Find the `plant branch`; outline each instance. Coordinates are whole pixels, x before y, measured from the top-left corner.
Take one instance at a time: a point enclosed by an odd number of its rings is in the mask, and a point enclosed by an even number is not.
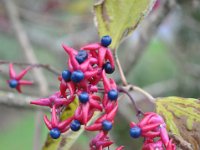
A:
[[[124,73],[120,62],[118,58],[116,50],[114,50],[114,55],[115,59],[119,72],[121,79],[123,85],[126,86],[128,85],[126,78]]]
[[[176,80],[172,79],[170,80],[164,81],[152,84],[145,87],[143,87],[143,89],[152,95],[156,97],[161,96],[166,93],[173,91],[174,91],[178,88],[178,84]],[[131,104],[131,102],[127,101],[119,100],[119,111],[122,116],[128,121],[132,121],[130,119],[134,117],[131,114],[129,109],[128,108]],[[140,94],[129,88],[131,87],[127,86],[122,88],[127,89],[125,90],[129,91],[129,94],[134,95],[135,99],[135,102],[138,104],[145,101],[143,100],[147,99],[145,97]],[[148,111],[150,111],[149,108],[148,109],[147,107]],[[150,106],[153,107],[153,106],[154,105]],[[123,109],[126,108],[128,109]]]
[[[30,63],[16,62],[1,60],[0,61],[0,65],[5,64],[9,64],[10,63],[20,66],[31,66],[33,68],[41,68],[45,69],[50,72],[56,75],[56,76],[60,74],[60,72],[50,65],[46,64],[34,64]]]
[[[9,18],[10,18],[11,23],[15,32],[15,34],[19,43],[22,48],[23,53],[26,57],[27,61],[31,63],[32,64],[37,64],[38,62],[38,61],[34,53],[34,51],[31,45],[26,32],[25,31],[22,23],[21,23],[18,10],[13,0],[4,0],[5,7]],[[41,148],[41,134],[42,116],[42,112],[40,111],[36,112],[35,128],[34,145],[33,149],[36,150],[37,150]],[[42,70],[36,69],[38,70],[33,70],[33,73],[35,77],[35,80],[38,82],[39,86],[39,91],[40,91],[42,95],[46,95],[48,92],[48,84]]]
[[[166,80],[168,81],[164,81],[156,83],[153,84],[145,87],[143,89],[149,93],[150,93],[155,96],[159,96],[163,94],[164,93],[175,90],[178,86],[176,81],[174,80]],[[12,106],[12,103],[13,103],[14,106],[25,107],[29,108],[29,106],[25,104],[29,104],[27,103],[23,103],[22,99],[27,99],[26,96],[22,95],[21,97],[16,94],[12,93],[10,94],[14,94],[14,97],[16,97],[16,99],[12,99],[12,102],[6,100],[11,99],[10,98],[8,94],[9,93],[11,92],[4,92],[0,91],[1,95],[0,104],[4,104],[7,105],[6,102],[7,101],[7,102],[9,106]],[[121,87],[128,92],[128,91],[130,92],[129,94],[134,92],[135,97],[136,97],[135,101],[139,101],[143,98],[141,96],[137,95],[137,93],[133,90],[132,89],[131,85],[125,87]],[[100,91],[97,92],[102,92],[104,93],[103,89],[99,88]],[[32,98],[30,97],[32,100],[38,98]],[[17,102],[21,101],[20,102],[20,103]],[[128,101],[127,103],[129,103]]]
[[[26,109],[39,110],[43,110],[47,111],[48,109],[46,107],[42,107],[30,105],[30,101],[35,99],[39,99],[36,97],[34,97],[22,94],[18,94],[10,92],[8,92],[0,91],[0,104],[3,105],[11,107],[16,107]]]
[[[173,140],[173,141],[176,145],[178,150],[179,147],[179,149],[188,150],[193,150],[192,145],[183,139],[183,138],[171,133],[169,133],[169,135]]]
[[[136,116],[140,115],[141,114],[145,114],[140,110],[142,109],[138,108],[135,102],[135,101],[130,93],[122,87],[119,87],[118,85],[118,91],[123,93],[127,95],[131,101],[134,107],[134,109],[136,112]]]
[[[134,85],[130,85],[129,84],[130,88],[133,88],[131,89],[142,94],[146,97],[147,97],[150,102],[155,103],[155,99],[151,94],[139,87]]]

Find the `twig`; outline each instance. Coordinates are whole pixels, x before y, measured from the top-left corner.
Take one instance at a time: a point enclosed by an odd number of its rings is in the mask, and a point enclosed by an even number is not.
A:
[[[150,94],[146,91],[139,87],[134,85],[130,85],[130,86],[133,90],[142,94],[148,98],[152,103],[155,103],[155,98]]]
[[[3,105],[11,107],[17,107],[25,109],[40,110],[47,110],[45,111],[50,110],[45,107],[42,107],[30,105],[30,101],[35,99],[39,99],[38,98],[22,94],[17,94],[10,92],[6,92],[0,91],[0,95],[1,99],[0,100],[0,104]]]
[[[48,64],[34,64],[30,63],[16,62],[1,60],[0,61],[0,65],[5,64],[9,64],[10,63],[20,66],[30,66],[34,68],[36,67],[37,68],[41,67],[42,68],[43,68],[52,73],[56,75],[59,75],[60,73],[60,72]]]
[[[134,109],[136,112],[136,116],[140,115],[141,114],[145,114],[140,110],[142,109],[138,108],[135,102],[135,101],[129,92],[122,87],[119,87],[118,85],[118,91],[123,93],[127,95],[131,101],[134,107]]]
[[[173,79],[165,81],[160,82],[144,87],[143,89],[152,95],[156,97],[157,97],[169,92],[174,91],[178,88],[178,85],[176,80],[171,80]],[[119,111],[120,113],[126,120],[131,121],[130,119],[133,118],[133,114],[132,116],[129,109],[124,109],[131,105],[131,102],[127,101],[119,100]],[[138,93],[133,90],[131,90],[130,91],[130,87],[126,86],[127,87],[123,87],[124,89],[129,90],[129,94],[134,95],[135,99],[135,102],[138,104],[143,101],[144,101],[144,97]]]
[[[185,150],[193,150],[192,145],[183,139],[183,138],[171,133],[169,133],[169,136],[174,140],[172,141],[176,144],[177,148],[179,148]]]
[[[132,48],[133,54],[127,56],[130,56],[125,59],[127,59],[129,63],[126,63],[125,72],[126,75],[130,73],[129,72],[132,70],[129,68],[133,68],[136,65],[138,61],[141,57],[145,49],[148,45],[150,41],[151,41],[153,36],[156,32],[158,28],[171,11],[175,8],[175,0],[163,0],[163,4],[162,2],[159,8],[159,9],[153,12],[148,16],[145,19],[142,24],[140,28],[137,32],[137,38],[135,38],[132,42],[133,44]]]
[[[28,96],[21,94],[21,95],[9,92],[6,92],[0,91],[0,104],[2,104],[12,106],[12,105],[15,106],[27,108],[31,108],[32,105],[28,105],[31,99],[32,100],[37,99],[37,97],[29,97],[28,99]],[[175,80],[167,80],[169,81],[165,81],[153,84],[143,88],[144,90],[149,92],[150,93],[155,96],[159,96],[170,91],[177,89],[177,85],[178,86]],[[126,90],[127,92],[128,90],[130,95],[134,94],[136,98],[137,99],[134,99],[136,102],[141,100],[144,98],[142,97],[132,90],[130,90],[130,86],[127,86],[122,88]],[[126,102],[127,104],[131,104],[127,101]],[[105,92],[100,90],[99,92]],[[10,94],[14,96],[12,96],[8,95]],[[8,100],[11,99],[11,101]],[[24,99],[25,101],[22,100]],[[33,108],[35,108],[34,106]]]
[[[123,71],[122,67],[118,58],[116,50],[114,50],[114,54],[116,63],[119,70],[119,72],[121,79],[123,85],[126,86],[128,85],[126,78]]]
[[[134,91],[142,94],[143,95],[147,98],[148,98],[149,101],[153,103],[155,103],[155,98],[150,94],[148,92],[137,86],[129,84],[129,85],[123,88],[128,89],[128,91]]]
[[[28,61],[32,64],[37,64],[38,61],[34,53],[34,51],[30,43],[26,33],[23,28],[23,26],[21,22],[19,17],[19,13],[16,6],[12,0],[4,0],[5,7],[6,9],[12,25],[16,35],[17,39],[19,42],[22,48],[22,50],[26,57],[27,61]],[[43,112],[39,111],[37,112],[36,113],[36,118],[35,123],[36,127],[34,139],[34,150],[37,150],[41,148],[41,131],[42,117],[42,113]],[[44,95],[46,95],[48,92],[48,84],[44,75],[43,74],[42,70],[36,69],[38,70],[33,70],[33,73],[39,85],[39,91]]]

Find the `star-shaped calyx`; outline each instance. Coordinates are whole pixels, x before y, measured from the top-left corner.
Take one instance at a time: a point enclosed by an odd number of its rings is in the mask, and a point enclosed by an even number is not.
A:
[[[9,65],[9,75],[10,79],[8,80],[7,81],[7,82],[11,89],[12,88],[16,88],[16,89],[20,94],[21,92],[21,85],[32,85],[33,83],[32,81],[22,80],[22,79],[31,68],[30,66],[21,71],[17,76],[16,73],[13,67],[13,65],[11,62]]]

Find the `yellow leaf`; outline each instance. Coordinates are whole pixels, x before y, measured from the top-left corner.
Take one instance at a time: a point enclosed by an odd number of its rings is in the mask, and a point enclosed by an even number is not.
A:
[[[100,36],[109,35],[112,37],[112,42],[111,47],[112,49],[117,48],[117,47],[122,39],[127,36],[136,28],[138,24],[151,9],[155,1],[156,0],[98,0],[94,5],[95,16],[95,20],[98,27],[99,34]]]
[[[156,112],[161,115],[165,119],[167,126],[168,129],[171,133],[181,137],[186,141],[190,143],[191,143],[192,146],[194,150],[199,150],[200,148],[200,101],[196,99],[191,98],[171,97],[166,97],[164,98],[158,98],[156,102]]]
[[[79,131],[75,132],[69,130],[61,135],[58,139],[52,139],[48,133],[47,139],[43,147],[43,150],[70,150],[71,147],[82,133],[83,133],[84,129],[84,127],[82,127]],[[73,116],[74,113],[76,109],[79,104],[78,102],[78,98],[76,98],[73,103],[70,104],[63,112],[61,116],[61,120],[64,120],[72,116]],[[88,123],[89,124],[95,120],[100,116],[100,112],[96,112],[93,117]]]
[[[70,149],[70,148],[76,140],[81,134],[83,131],[83,129],[81,129],[77,132],[67,131],[67,132],[63,134],[57,139],[52,139],[48,133],[47,139],[44,146],[43,145],[43,150],[62,150],[62,149],[66,150]],[[76,98],[73,103],[70,104],[63,112],[61,116],[61,120],[64,120],[72,116],[73,116],[74,113],[78,105],[78,99]]]

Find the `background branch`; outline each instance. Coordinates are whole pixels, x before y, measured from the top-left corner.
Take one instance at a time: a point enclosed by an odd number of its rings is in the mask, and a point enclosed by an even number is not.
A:
[[[22,94],[19,94],[21,95],[15,93],[9,92],[0,91],[0,95],[1,99],[0,100],[0,104],[3,105],[11,107],[17,107],[25,109],[40,110],[47,110],[45,111],[49,110],[45,107],[39,107],[34,105],[30,105],[30,101],[34,100],[35,99],[39,99],[36,97],[30,96]]]
[[[38,61],[34,53],[34,51],[30,43],[26,33],[20,20],[18,11],[16,6],[12,0],[4,0],[4,2],[7,12],[16,35],[17,39],[20,44],[22,48],[23,53],[25,56],[28,62],[29,62],[33,64],[38,63]],[[42,118],[42,114],[41,110],[36,112],[35,127],[34,144],[34,150],[39,150],[41,147],[41,132]],[[43,74],[42,70],[36,69],[38,70],[33,70],[33,73],[35,77],[35,79],[38,83],[39,87],[39,90],[43,96],[48,94],[48,84],[44,75]]]
[[[0,60],[0,65],[3,64],[7,64],[11,63],[19,66],[30,66],[34,68],[34,67],[39,68],[43,68],[52,73],[56,75],[60,75],[60,72],[50,65],[48,64],[34,64],[30,63],[18,62],[14,62],[10,61]]]
[[[193,150],[193,149],[190,143],[189,143],[179,136],[177,136],[171,133],[169,133],[169,135],[173,140],[173,141],[176,145],[177,146],[177,150]]]

